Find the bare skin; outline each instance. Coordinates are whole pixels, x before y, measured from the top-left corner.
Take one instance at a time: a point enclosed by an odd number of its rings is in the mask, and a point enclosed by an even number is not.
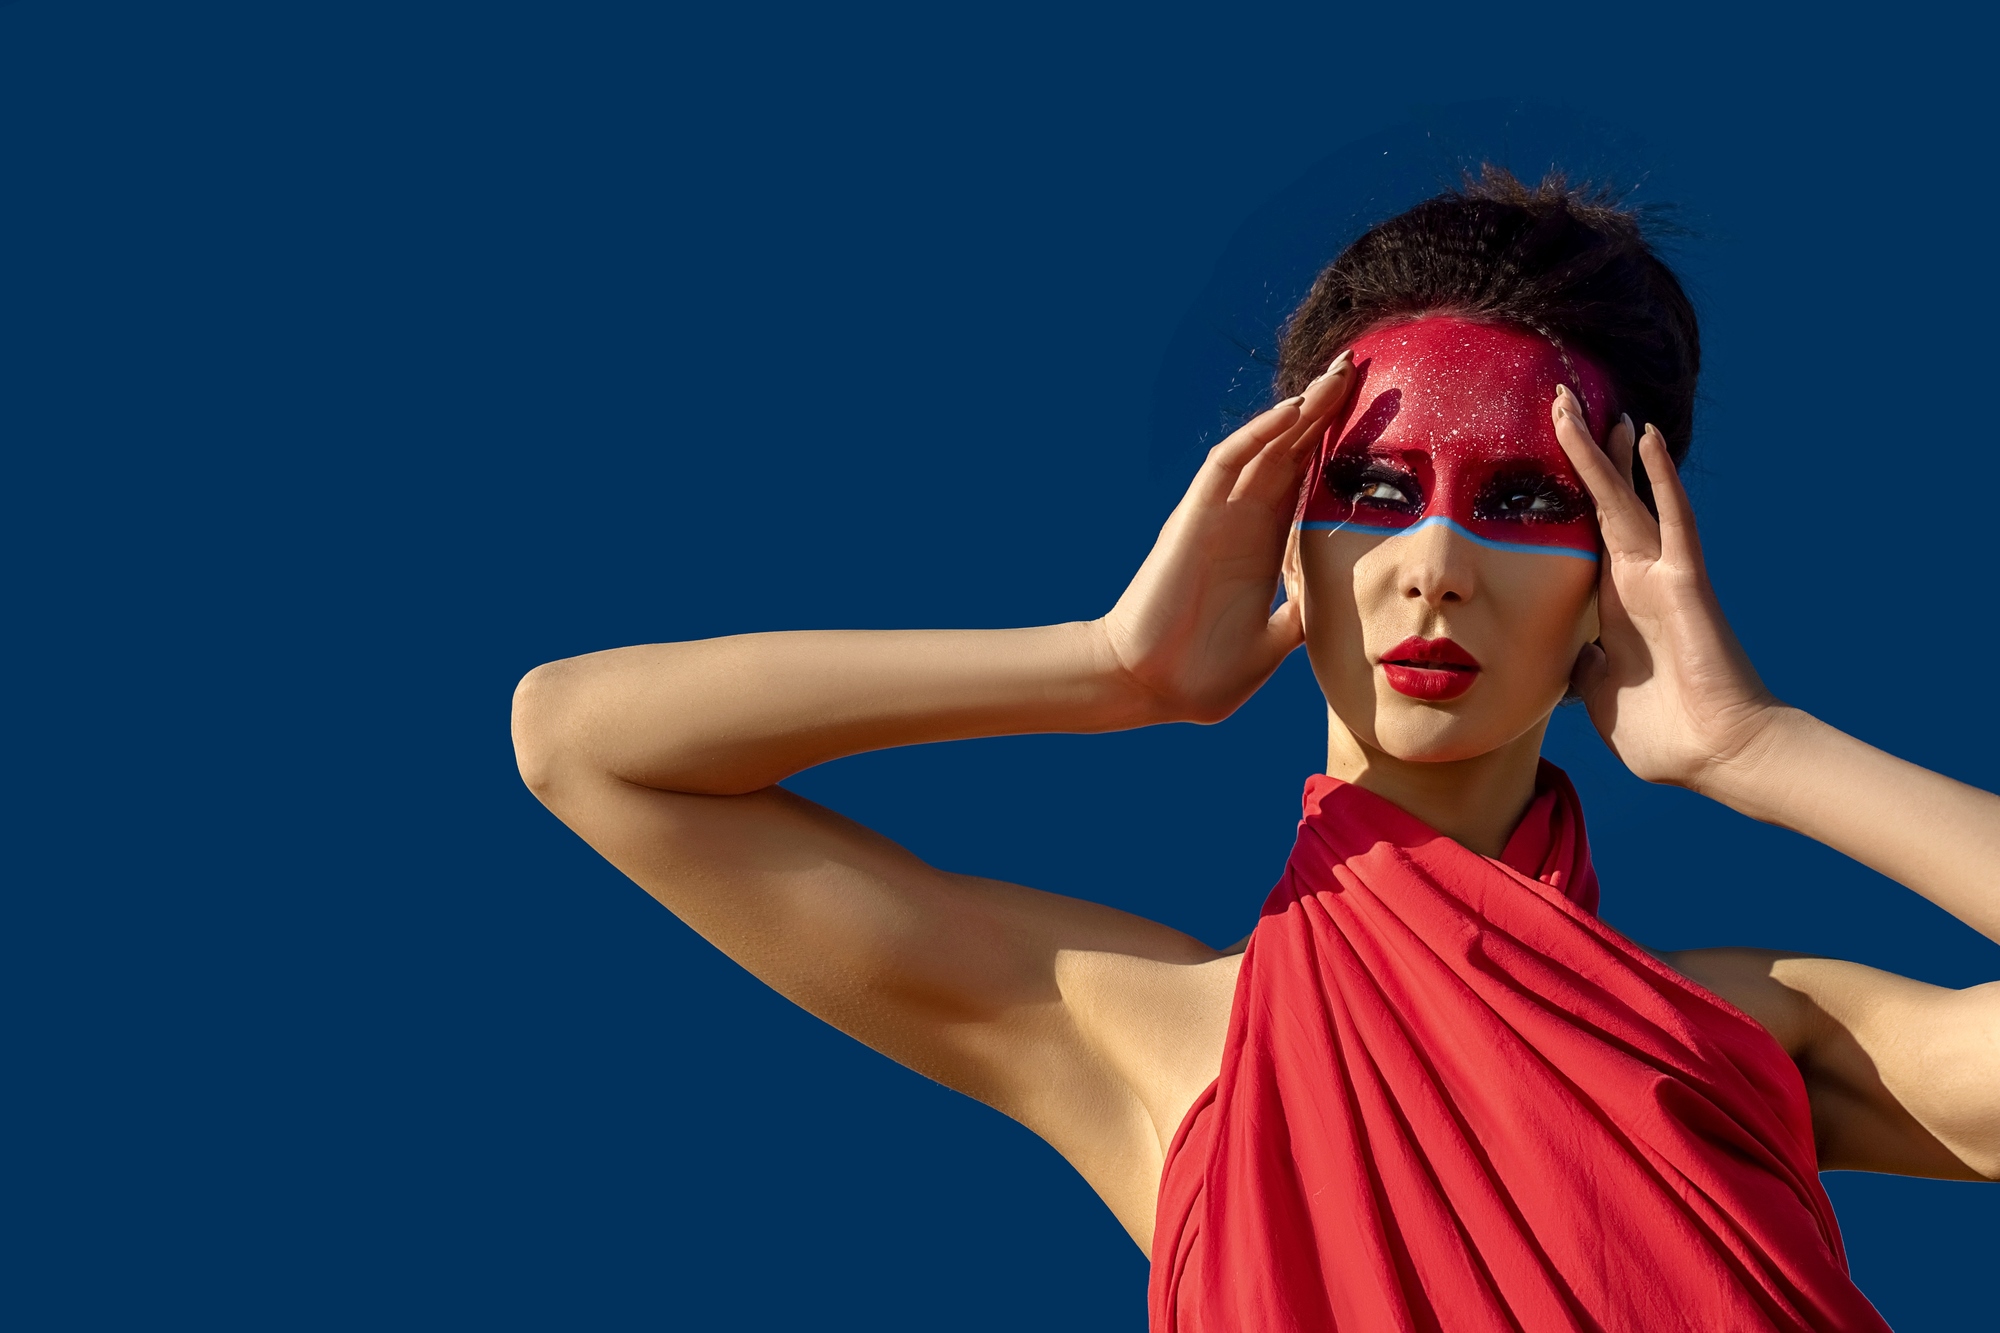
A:
[[[1223,952],[1165,926],[1093,903],[935,869],[879,835],[774,785],[814,763],[887,746],[1031,732],[1089,732],[1228,717],[1303,643],[1329,701],[1329,773],[1379,793],[1475,851],[1496,856],[1528,805],[1548,714],[1573,678],[1606,742],[1640,778],[1687,787],[1755,818],[1798,830],[1885,874],[2000,942],[2000,798],[1898,760],[1771,698],[1743,654],[1711,593],[1686,499],[1658,433],[1621,423],[1600,450],[1566,390],[1552,407],[1560,441],[1595,496],[1607,552],[1600,571],[1581,561],[1486,551],[1440,527],[1392,540],[1351,532],[1291,535],[1293,500],[1310,450],[1347,407],[1354,378],[1344,359],[1300,397],[1278,405],[1213,450],[1116,608],[1096,622],[996,631],[778,633],[619,649],[549,664],[529,674],[515,695],[514,736],[523,778],[552,811],[676,915],[779,992],[868,1045],[1025,1123],[1066,1156],[1148,1252],[1164,1152],[1190,1105],[1218,1073],[1241,947]],[[1756,1017],[1799,1064],[1810,1092],[1822,1166],[1963,1179],[2000,1180],[2000,982],[1953,991],[1836,960],[1736,948],[1662,954],[1665,961]],[[1374,655],[1412,633],[1464,643],[1493,673],[1458,701],[1421,703],[1388,690]],[[1628,482],[1636,453],[1661,502],[1656,523]],[[1281,573],[1288,600],[1269,611]]]

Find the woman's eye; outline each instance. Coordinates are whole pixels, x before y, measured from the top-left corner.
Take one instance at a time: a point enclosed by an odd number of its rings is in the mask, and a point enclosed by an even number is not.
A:
[[[1483,490],[1474,506],[1475,517],[1486,519],[1509,519],[1539,522],[1568,522],[1583,514],[1582,499],[1571,487],[1554,477],[1539,472],[1494,478]]]
[[[1354,505],[1406,513],[1421,511],[1423,499],[1422,489],[1414,476],[1384,460],[1350,456],[1338,460],[1329,469],[1327,484],[1332,492]]]

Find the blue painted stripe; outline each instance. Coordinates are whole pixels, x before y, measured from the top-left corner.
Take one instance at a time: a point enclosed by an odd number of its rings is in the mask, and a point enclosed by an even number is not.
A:
[[[1597,552],[1564,547],[1497,541],[1473,533],[1447,516],[1435,515],[1423,519],[1408,528],[1389,528],[1351,522],[1315,521],[1301,521],[1295,526],[1306,531],[1334,531],[1343,530],[1387,536],[1405,535],[1431,526],[1443,526],[1469,541],[1486,548],[1504,552],[1561,556],[1597,562],[1600,558]]]

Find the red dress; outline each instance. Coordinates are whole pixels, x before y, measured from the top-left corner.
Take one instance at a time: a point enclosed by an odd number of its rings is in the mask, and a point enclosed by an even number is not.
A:
[[[1298,840],[1242,962],[1220,1074],[1180,1126],[1162,1174],[1149,1301],[1152,1333],[1310,1333],[1439,1330],[1443,1333],[1626,1333],[1883,1330],[1888,1327],[1850,1279],[1835,1218],[1818,1178],[1807,1096],[1794,1064],[1757,1022],[1657,961],[1596,918],[1597,890],[1576,794],[1561,771],[1544,762],[1537,797],[1499,861],[1472,853],[1376,795],[1322,775],[1308,781]]]

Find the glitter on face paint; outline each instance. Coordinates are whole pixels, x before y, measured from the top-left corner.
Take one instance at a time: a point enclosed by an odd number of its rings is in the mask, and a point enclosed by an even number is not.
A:
[[[1592,364],[1533,331],[1448,317],[1433,317],[1370,332],[1351,348],[1360,377],[1354,408],[1336,440],[1331,429],[1307,476],[1298,526],[1308,530],[1370,529],[1389,534],[1442,524],[1482,546],[1509,551],[1597,559],[1598,536],[1592,503],[1557,441],[1549,410],[1558,385],[1566,383],[1582,398],[1596,438],[1603,439],[1610,412],[1609,380]]]

